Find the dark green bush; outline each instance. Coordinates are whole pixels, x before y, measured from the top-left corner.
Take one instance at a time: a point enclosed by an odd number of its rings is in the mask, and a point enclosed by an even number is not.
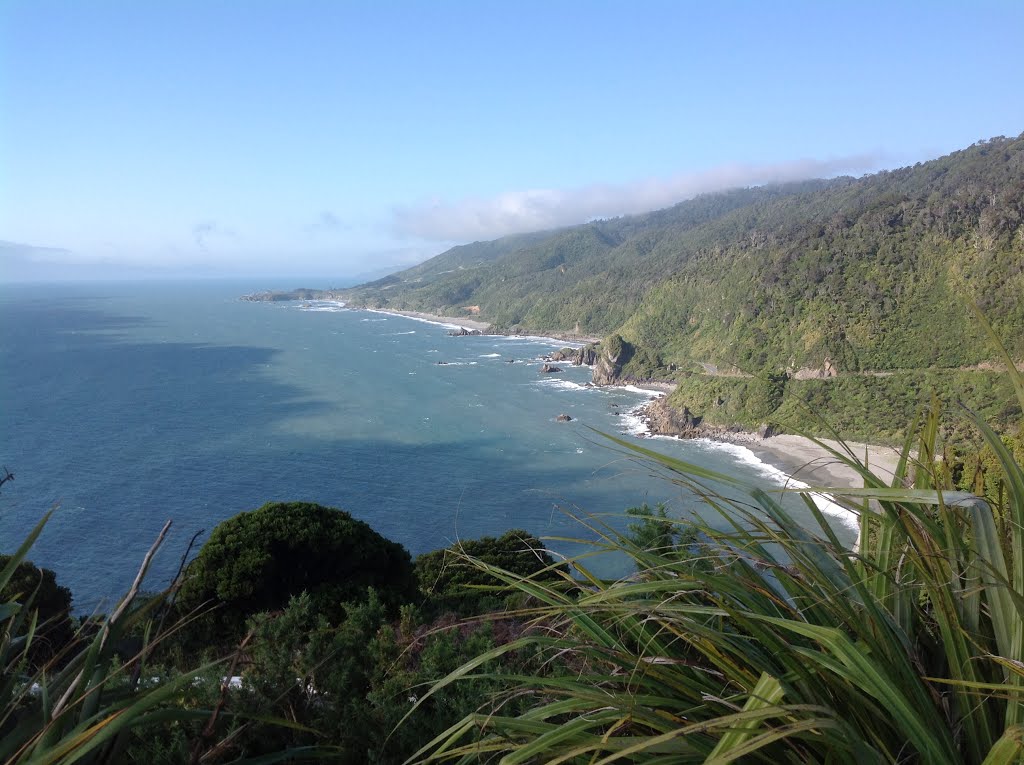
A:
[[[197,609],[208,609],[190,629],[190,637],[221,648],[243,636],[245,619],[258,613],[282,610],[293,596],[308,592],[316,609],[335,625],[345,617],[344,603],[366,600],[368,587],[376,589],[383,603],[392,610],[416,594],[415,577],[409,553],[400,545],[376,533],[371,527],[346,512],[310,503],[269,503],[254,511],[242,513],[218,525],[189,567],[175,604],[181,615]]]

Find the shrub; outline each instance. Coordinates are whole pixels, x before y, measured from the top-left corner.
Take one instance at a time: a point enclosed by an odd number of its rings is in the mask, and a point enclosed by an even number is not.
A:
[[[0,602],[19,601],[23,603],[31,602],[33,610],[38,613],[38,625],[28,657],[31,666],[37,668],[52,660],[75,638],[75,626],[71,617],[72,596],[69,589],[57,584],[55,574],[52,570],[38,567],[30,561],[22,561],[16,565],[8,582],[0,591]],[[5,568],[14,558],[8,555],[0,555],[0,569]]]
[[[423,554],[416,559],[416,571],[421,591],[429,597],[429,603],[435,612],[450,610],[465,615],[470,615],[498,607],[510,591],[515,591],[488,572],[471,563],[470,558],[515,574],[519,577],[551,582],[561,579],[565,566],[558,566],[539,539],[522,530],[514,529],[497,538],[489,537],[462,542],[452,547]]]
[[[383,603],[393,609],[415,595],[415,578],[410,556],[402,546],[379,535],[370,526],[343,511],[309,503],[269,503],[256,510],[240,514],[219,524],[188,569],[174,605],[180,614],[203,611],[189,632],[192,639],[221,647],[238,640],[244,634],[246,619],[258,613],[282,610],[292,597],[308,591],[314,607],[334,625],[345,617],[344,603],[366,600],[368,587],[376,589]]]

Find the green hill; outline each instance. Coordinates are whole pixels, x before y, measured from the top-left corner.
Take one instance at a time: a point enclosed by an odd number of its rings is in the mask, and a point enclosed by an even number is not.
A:
[[[860,178],[840,178],[703,195],[665,210],[457,247],[414,268],[342,293],[355,305],[453,315],[466,314],[470,306],[501,331],[538,333],[560,331],[596,336],[621,335],[634,358],[614,371],[625,379],[677,379],[712,422],[748,426],[778,410],[782,398],[749,412],[749,392],[737,393],[738,405],[712,387],[734,390],[738,378],[720,376],[724,370],[782,382],[780,397],[803,380],[817,392],[803,398],[836,405],[818,378],[839,379],[850,397],[871,396],[868,389],[918,389],[925,370],[976,368],[993,357],[969,306],[977,302],[1015,358],[1024,357],[1024,136],[988,140],[936,160]],[[877,427],[845,428],[847,434],[878,435]],[[885,435],[895,437],[905,424],[899,421]],[[907,407],[883,404],[889,415]],[[906,374],[915,374],[917,383],[904,385]]]

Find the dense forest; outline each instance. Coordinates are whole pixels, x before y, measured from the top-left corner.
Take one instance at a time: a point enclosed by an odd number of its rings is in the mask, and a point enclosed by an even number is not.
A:
[[[776,407],[751,406],[742,389],[728,406],[703,406],[699,414],[718,424],[748,427],[771,417],[789,396],[811,407],[828,401],[844,435],[892,440],[903,433],[929,370],[968,370],[980,376],[967,386],[983,392],[970,402],[985,410],[1008,397],[989,367],[991,353],[973,307],[980,308],[1016,360],[1024,356],[1024,137],[990,139],[936,160],[856,179],[845,177],[703,195],[665,210],[456,247],[412,269],[336,294],[358,306],[480,317],[502,332],[565,332],[597,337],[620,336],[630,349],[630,361],[615,371],[625,380],[661,379],[681,383],[673,402],[693,408],[709,400],[727,402],[739,376],[782,380]],[[856,401],[872,400],[871,417],[862,417]],[[895,392],[895,399],[873,395],[880,387]],[[815,430],[807,416],[795,424]]]

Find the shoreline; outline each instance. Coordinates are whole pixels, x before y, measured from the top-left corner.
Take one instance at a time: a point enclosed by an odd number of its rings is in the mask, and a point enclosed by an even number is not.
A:
[[[737,432],[724,439],[710,433],[699,437],[746,448],[760,461],[784,473],[790,481],[800,482],[816,489],[862,488],[863,480],[858,473],[808,437],[790,434],[781,434],[764,438],[753,432]],[[600,339],[577,336],[571,333],[552,332],[544,335],[520,335],[491,331],[492,324],[477,319],[441,316],[424,312],[353,307],[357,310],[393,315],[453,328],[463,328],[498,337],[529,337],[560,342],[596,342]],[[857,442],[846,442],[849,449],[862,460],[866,452],[869,469],[890,483],[899,460],[899,451],[893,447]],[[657,381],[606,386],[640,389],[660,397],[671,393],[677,386],[672,383],[661,383]],[[660,435],[671,435],[652,432],[645,411],[646,403],[638,413],[647,427],[647,433],[637,436],[644,438]],[[842,452],[839,442],[822,438],[821,443]]]
[[[410,318],[453,328],[461,328],[478,331],[482,334],[500,337],[510,337],[535,338],[560,342],[565,342],[585,345],[600,342],[600,338],[578,335],[574,333],[557,331],[548,331],[544,334],[536,334],[512,333],[494,330],[491,323],[477,319],[465,317],[448,317],[425,312],[378,308],[371,308],[355,306],[346,306],[353,310],[361,310]]]
[[[403,311],[392,309],[380,309],[351,306],[346,306],[352,309],[398,316],[432,323],[453,328],[461,328],[478,331],[484,334],[490,334],[491,324],[475,319],[460,317],[447,317],[416,311]]]
[[[743,444],[761,460],[783,471],[793,480],[806,484],[815,489],[834,489],[840,496],[843,488],[863,488],[863,477],[858,473],[808,437],[789,434],[781,434],[762,439],[755,437]],[[887,483],[891,483],[899,461],[899,451],[894,447],[847,441],[846,446],[862,461],[866,458],[869,469]],[[820,442],[845,454],[838,441],[821,438]]]
[[[790,434],[782,434],[762,438],[758,434],[744,432],[731,439],[706,436],[712,440],[747,448],[761,461],[785,473],[789,480],[800,482],[814,488],[828,489],[861,488],[864,480],[858,473],[808,437]],[[868,466],[882,479],[890,483],[899,460],[899,451],[892,447],[856,442],[847,442],[848,448],[862,460],[866,451]],[[440,316],[423,312],[382,309],[360,309],[421,320],[448,326],[456,326],[498,336],[515,337],[516,335],[489,332],[491,325],[479,320]],[[677,386],[672,383],[647,382],[608,386],[638,388],[659,396],[670,394]],[[567,333],[552,333],[547,335],[529,336],[564,342],[583,342],[591,339],[572,336]],[[839,442],[829,439],[820,439],[823,444],[842,452]],[[646,437],[657,434],[648,430]]]

